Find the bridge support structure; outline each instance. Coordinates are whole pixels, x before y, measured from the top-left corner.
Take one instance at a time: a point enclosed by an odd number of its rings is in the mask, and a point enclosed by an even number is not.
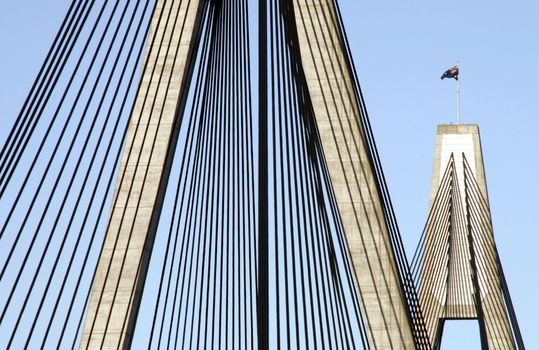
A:
[[[424,234],[421,274],[419,286],[421,305],[429,336],[434,349],[439,349],[445,320],[478,319],[482,349],[525,349],[511,301],[494,238],[480,138],[478,126],[474,124],[468,125],[456,125],[439,125],[437,130],[430,199],[430,211]]]
[[[156,6],[147,45],[145,61],[134,109],[130,119],[110,216],[105,239],[92,287],[80,348],[85,349],[98,347],[107,349],[130,348],[156,232],[165,194],[192,73],[196,48],[198,44],[202,8],[204,1],[159,1]]]
[[[203,1],[158,1],[152,22],[142,78],[133,113],[131,117],[106,236],[94,280],[80,347],[128,348],[131,343],[148,267],[186,101],[188,88],[195,64],[194,60],[196,48],[198,44]],[[411,349],[415,347],[412,323],[390,233],[379,181],[377,177],[368,132],[360,115],[364,110],[346,48],[347,42],[343,34],[336,4],[330,0],[295,0],[293,4],[295,34],[288,35],[298,41],[304,79],[314,113],[325,158],[355,273],[354,277],[361,304],[362,316],[366,325],[367,343],[376,348]]]
[[[368,145],[368,132],[360,117],[361,106],[357,98],[354,83],[354,75],[345,52],[346,39],[341,36],[337,11],[333,1],[321,0],[294,0],[294,11],[304,72],[320,137],[338,208],[348,243],[348,247],[354,269],[358,292],[363,306],[369,343],[374,348],[415,349],[411,320],[408,316],[407,307],[390,236],[383,207],[382,193],[379,187],[372,155]]]

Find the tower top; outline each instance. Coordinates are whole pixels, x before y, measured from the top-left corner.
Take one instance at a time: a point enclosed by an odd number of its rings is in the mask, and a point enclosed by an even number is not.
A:
[[[479,128],[478,124],[439,124],[437,127],[437,135],[446,134],[479,134]]]
[[[452,154],[455,161],[457,174],[459,182],[463,183],[463,153],[469,164],[481,190],[485,198],[488,200],[488,196],[483,159],[479,128],[478,124],[440,124],[437,126],[436,139],[436,145],[435,149],[429,207],[431,206],[450,158]]]

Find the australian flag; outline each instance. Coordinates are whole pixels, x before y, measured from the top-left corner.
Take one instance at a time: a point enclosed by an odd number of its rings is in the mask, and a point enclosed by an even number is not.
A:
[[[453,78],[456,80],[460,79],[459,78],[459,68],[458,66],[454,66],[446,71],[444,73],[441,77],[442,81],[445,78]]]

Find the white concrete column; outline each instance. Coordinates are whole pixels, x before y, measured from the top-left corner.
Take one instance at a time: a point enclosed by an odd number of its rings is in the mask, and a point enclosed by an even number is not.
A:
[[[294,5],[302,62],[323,148],[339,210],[346,234],[350,253],[355,271],[357,286],[364,313],[369,341],[372,349],[414,349],[414,343],[391,246],[387,227],[384,220],[380,196],[377,189],[372,167],[364,145],[364,131],[359,122],[359,114],[351,79],[351,73],[346,66],[344,53],[341,48],[333,0],[295,0]]]
[[[152,20],[145,61],[147,65],[141,78],[141,85],[129,124],[111,211],[109,226],[93,284],[80,349],[100,347],[106,349],[129,348],[132,337],[145,278],[170,170],[175,141],[184,107],[182,99],[188,88],[191,73],[189,68],[193,57],[193,45],[200,23],[201,1],[159,0]]]

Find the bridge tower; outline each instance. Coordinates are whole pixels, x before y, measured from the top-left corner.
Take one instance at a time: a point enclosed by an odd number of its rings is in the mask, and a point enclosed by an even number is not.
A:
[[[524,347],[494,239],[480,138],[478,125],[470,125],[438,125],[429,205],[430,211],[424,233],[421,274],[419,286],[421,305],[430,339],[434,349],[439,349],[445,320],[478,319],[482,349],[524,349]]]
[[[402,259],[402,247],[395,242],[393,219],[388,213],[386,188],[381,186],[380,169],[370,130],[360,115],[365,113],[350,57],[336,2],[329,0],[296,0],[287,5],[284,1],[274,6],[286,22],[286,54],[300,59],[299,71],[287,73],[300,83],[306,102],[302,108],[315,116],[318,131],[314,133],[323,147],[323,155],[317,155],[328,163],[321,165],[328,169],[342,226],[345,232],[354,273],[353,279],[360,299],[362,317],[365,321],[367,342],[374,348],[415,349],[414,323],[420,319],[415,308],[411,313],[407,305],[407,296],[413,295],[409,281],[403,281],[400,270],[408,264]],[[116,185],[107,234],[93,284],[80,348],[90,348],[101,345],[107,348],[130,347],[151,253],[184,110],[202,25],[201,14],[206,1],[159,1],[152,22],[141,86],[130,122],[120,167],[121,174]],[[270,74],[285,68],[269,63]],[[165,21],[160,18],[170,18],[172,13],[177,13],[175,20]],[[262,35],[277,35],[262,28]],[[262,8],[272,2],[260,1]],[[280,19],[274,12],[271,21]]]

